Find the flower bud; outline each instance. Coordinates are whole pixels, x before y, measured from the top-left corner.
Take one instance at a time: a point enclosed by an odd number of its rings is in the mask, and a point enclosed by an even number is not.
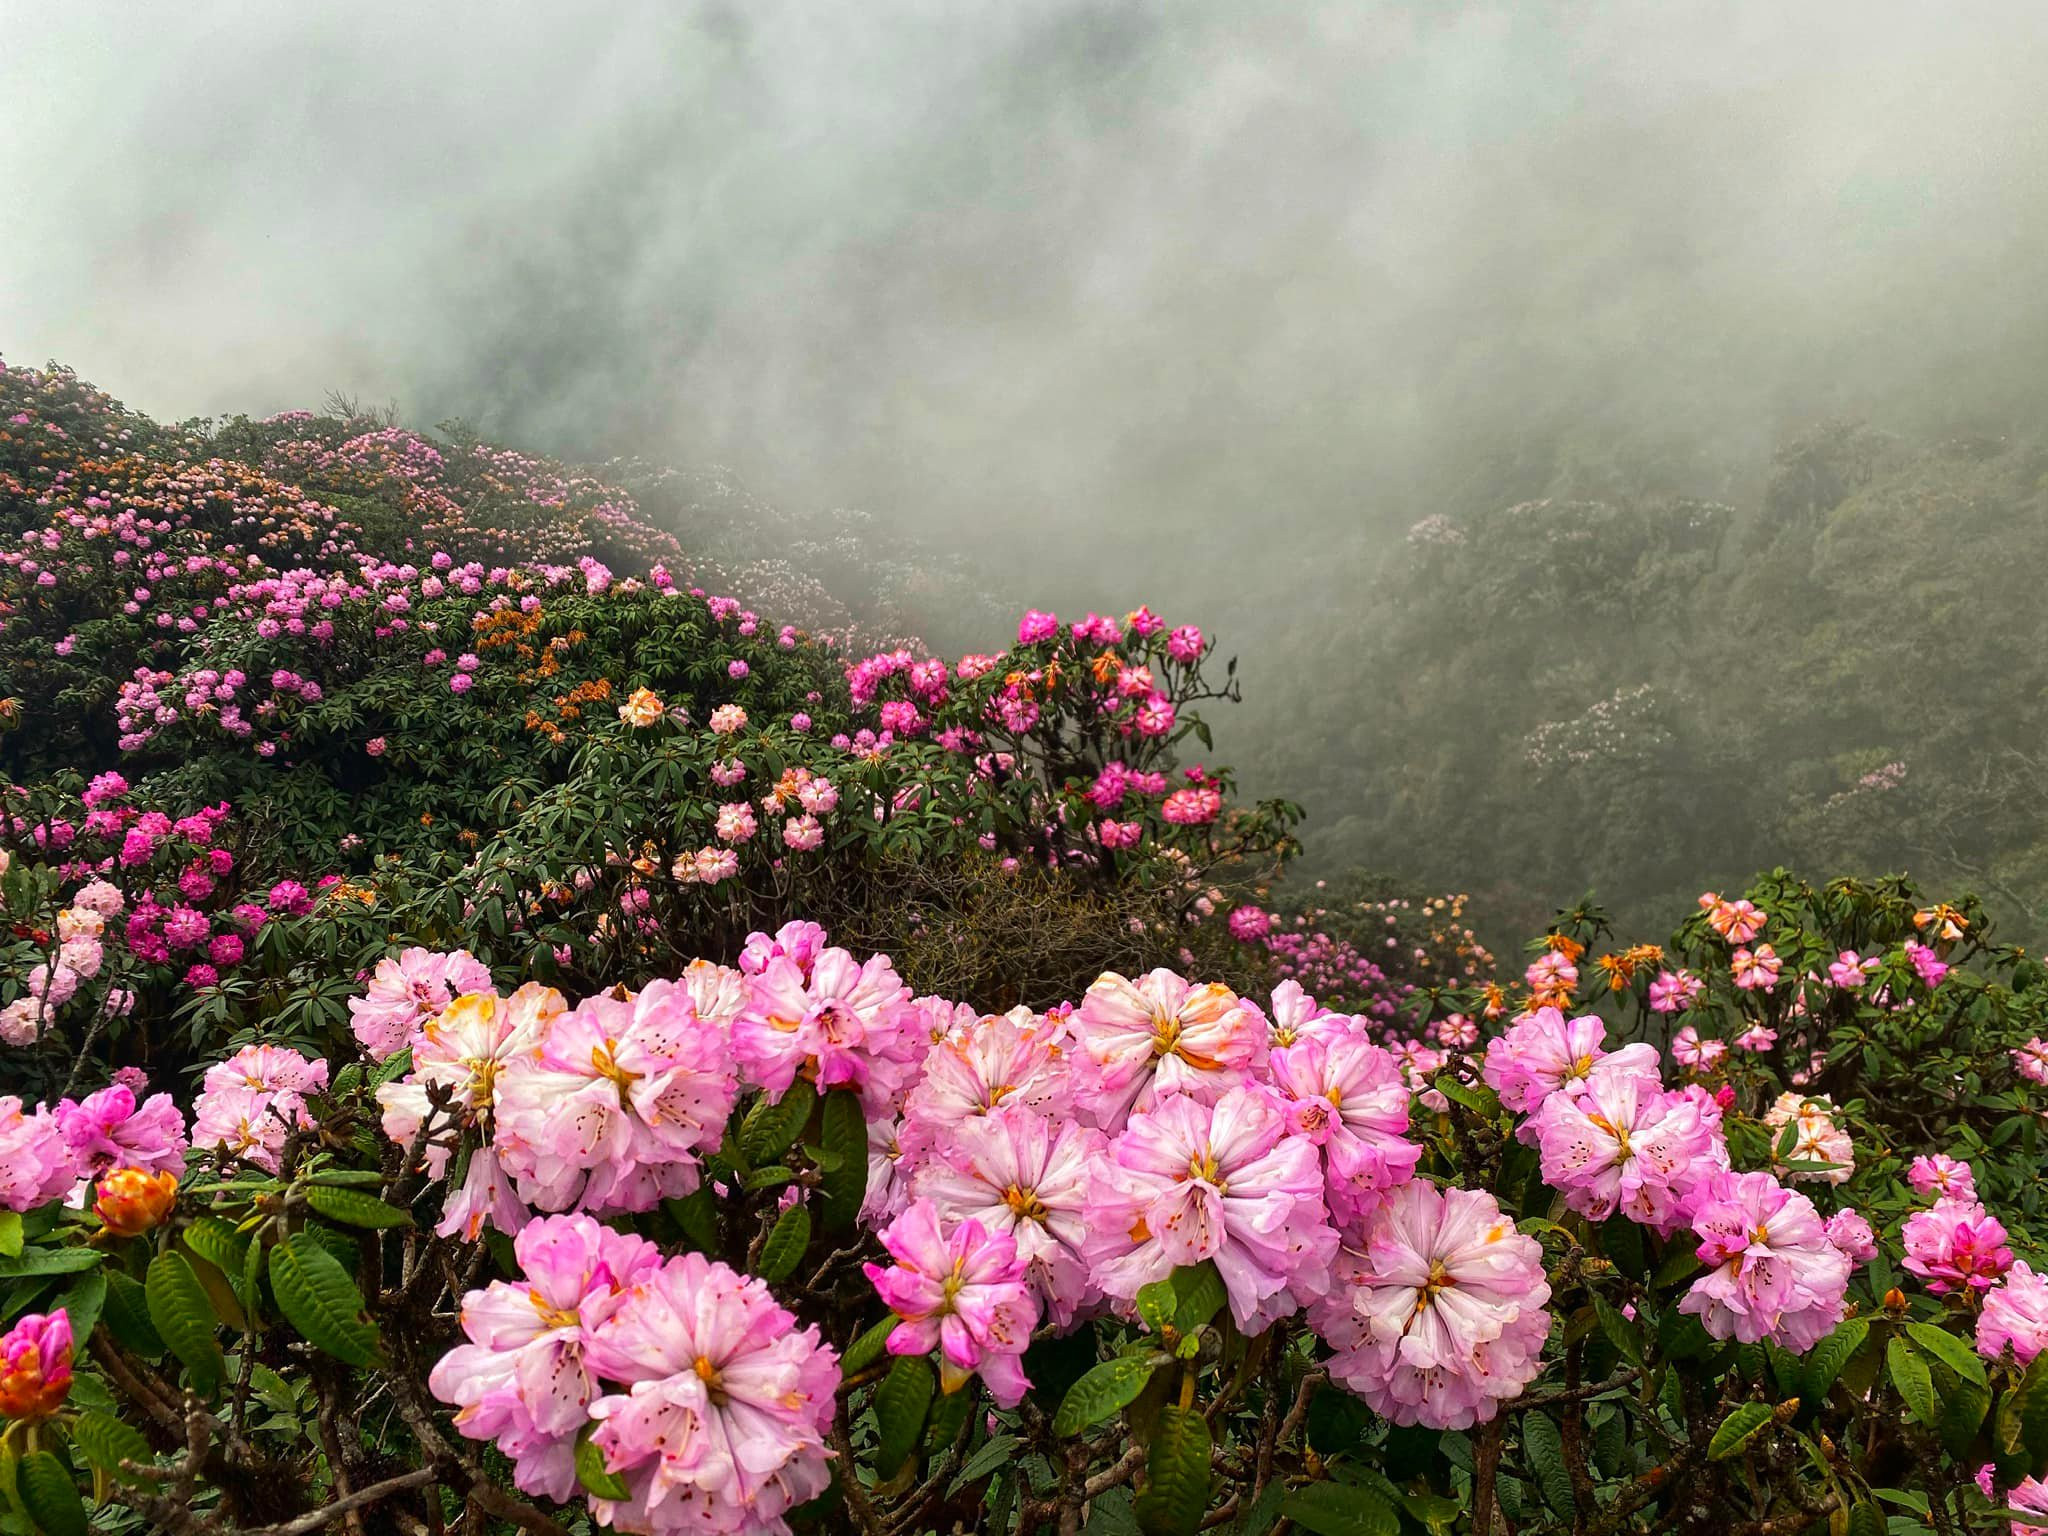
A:
[[[110,1171],[98,1183],[95,1210],[111,1234],[117,1237],[132,1237],[155,1228],[167,1218],[175,1203],[179,1181],[176,1175],[168,1171],[148,1172],[133,1167]]]
[[[1896,1318],[1904,1315],[1908,1309],[1908,1300],[1904,1293],[1895,1286],[1887,1290],[1882,1299],[1882,1306],[1886,1314]]]
[[[15,1419],[32,1420],[46,1417],[61,1407],[71,1384],[72,1333],[67,1311],[60,1309],[47,1316],[32,1313],[23,1317],[0,1340],[0,1415]]]

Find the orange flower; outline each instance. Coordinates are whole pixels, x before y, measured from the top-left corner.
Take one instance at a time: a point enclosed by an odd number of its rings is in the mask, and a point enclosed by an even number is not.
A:
[[[1545,942],[1548,949],[1562,954],[1575,965],[1585,952],[1585,945],[1564,934],[1554,932],[1546,936]]]
[[[134,1168],[122,1168],[111,1171],[99,1180],[94,1208],[109,1232],[116,1237],[132,1237],[157,1227],[167,1218],[175,1203],[179,1181],[177,1176],[167,1171],[150,1172]]]

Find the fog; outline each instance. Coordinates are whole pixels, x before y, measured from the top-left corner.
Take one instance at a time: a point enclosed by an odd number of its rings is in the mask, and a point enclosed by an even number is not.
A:
[[[50,6],[0,0],[0,356],[59,360],[158,417],[274,412],[342,391],[422,426],[460,416],[498,440],[576,458],[725,466],[767,501],[796,509],[860,507],[885,526],[979,559],[1001,608],[1153,605],[1224,634],[1258,700],[1224,741],[1262,789],[1300,793],[1337,861],[1522,883],[1520,900],[1563,900],[1626,865],[1633,890],[1677,892],[1719,858],[1726,879],[1807,848],[1819,859],[1920,859],[2005,884],[2010,910],[2048,909],[2048,850],[2018,824],[1951,825],[1981,792],[1926,774],[1922,758],[1978,773],[1994,718],[2028,751],[2023,719],[1947,699],[1954,729],[1938,750],[1884,712],[1799,734],[1824,701],[1886,698],[1897,675],[1872,641],[1843,652],[1865,571],[1822,578],[1829,547],[1873,549],[1888,578],[1928,555],[1916,481],[1838,541],[1776,549],[1782,579],[1735,543],[1706,567],[1647,543],[1635,579],[1690,597],[1684,628],[1640,606],[1562,668],[1537,649],[1577,631],[1570,569],[1554,606],[1483,649],[1503,610],[1455,568],[1433,594],[1373,582],[1420,517],[1484,515],[1545,493],[1711,497],[1753,523],[1776,449],[1829,418],[1857,419],[1921,445],[1961,432],[2034,439],[2048,404],[2048,121],[2039,110],[2048,10],[2037,3],[1575,4],[968,3]],[[1588,815],[1631,795],[1661,862],[1563,830],[1540,872],[1519,872],[1554,792],[1528,782],[1520,737],[1654,685],[1669,762],[1580,785]],[[1731,570],[1748,572],[1747,622],[1817,656],[1762,717],[1735,696],[1703,703],[1690,662],[1728,629],[1720,594]],[[1869,844],[1802,829],[1875,766],[1906,761],[1929,831]],[[1928,480],[1990,540],[2041,520],[2018,508],[2040,470],[2001,466]],[[1665,836],[1711,785],[1754,783],[1776,772],[1769,818],[1739,795],[1691,848]],[[1935,626],[1965,609],[1976,579],[1960,547],[1937,584],[1900,589]],[[1526,590],[1532,545],[1496,528],[1481,574]],[[963,608],[926,616],[943,644],[991,643]],[[1463,634],[1480,638],[1410,688],[1411,659]],[[1986,673],[1987,702],[2032,686]],[[2003,565],[2017,579],[2036,548],[2021,538]],[[1869,437],[1846,480],[1877,473]]]

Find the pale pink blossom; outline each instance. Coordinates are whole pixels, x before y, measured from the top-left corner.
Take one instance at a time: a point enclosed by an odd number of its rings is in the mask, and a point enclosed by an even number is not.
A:
[[[379,961],[362,996],[348,1000],[352,1033],[373,1061],[385,1060],[411,1041],[414,1031],[463,993],[486,991],[493,985],[489,969],[463,949],[445,953],[414,947]]]
[[[1323,1150],[1328,1208],[1335,1221],[1346,1226],[1362,1220],[1390,1189],[1411,1179],[1421,1155],[1420,1147],[1404,1138],[1410,1121],[1410,1091],[1398,1061],[1354,1026],[1313,1035],[1272,1052],[1268,1062],[1274,1090],[1280,1097],[1290,1133],[1305,1138]]]
[[[1569,1208],[1600,1221],[1618,1212],[1665,1235],[1683,1224],[1684,1199],[1701,1176],[1726,1163],[1726,1152],[1702,1117],[1699,1102],[1686,1094],[1671,1093],[1627,1070],[1609,1070],[1597,1065],[1580,1093],[1550,1095],[1535,1120],[1544,1180],[1562,1193]]]
[[[1076,1108],[1106,1130],[1115,1131],[1133,1109],[1147,1109],[1162,1095],[1182,1093],[1212,1104],[1226,1091],[1248,1080],[1265,1058],[1266,1021],[1227,987],[1214,983],[1194,986],[1173,971],[1157,969],[1134,981],[1114,972],[1101,975],[1090,987],[1070,1023],[1075,1049]]]
[[[1310,1322],[1336,1352],[1329,1365],[1333,1378],[1360,1395],[1375,1412],[1396,1423],[1441,1429],[1464,1429],[1495,1418],[1501,1403],[1519,1396],[1541,1369],[1541,1353],[1552,1319],[1545,1308],[1550,1296],[1540,1243],[1518,1231],[1490,1193],[1458,1189],[1440,1190],[1423,1179],[1399,1187],[1369,1219],[1361,1246],[1344,1248],[1336,1264],[1337,1283],[1311,1313]]]
[[[2017,1363],[2025,1368],[2048,1346],[2048,1276],[2037,1274],[2025,1260],[2014,1262],[2001,1285],[1986,1292],[1975,1330],[1978,1351],[1988,1359],[2001,1360],[2009,1346]]]
[[[897,1091],[910,1077],[922,1048],[908,991],[886,956],[875,956],[861,963],[841,948],[825,948],[807,972],[788,954],[772,959],[750,981],[748,1002],[731,1024],[732,1050],[745,1077],[778,1101],[800,1077],[821,1090],[847,1085],[859,1090],[869,1115],[891,1112]]]
[[[1710,1173],[1693,1196],[1692,1228],[1699,1241],[1697,1257],[1710,1270],[1693,1283],[1679,1309],[1697,1316],[1712,1337],[1754,1343],[1767,1338],[1795,1353],[1804,1353],[1841,1322],[1852,1265],[1848,1257],[1830,1241],[1817,1211],[1806,1197],[1786,1189],[1767,1173]]]
[[[1905,1221],[1903,1235],[1906,1254],[1902,1267],[1926,1281],[1930,1292],[1941,1294],[1960,1289],[1979,1292],[1991,1289],[2014,1263],[2012,1251],[2006,1244],[2006,1228],[1977,1201],[1964,1199],[1941,1199],[1929,1210],[1917,1212]]]

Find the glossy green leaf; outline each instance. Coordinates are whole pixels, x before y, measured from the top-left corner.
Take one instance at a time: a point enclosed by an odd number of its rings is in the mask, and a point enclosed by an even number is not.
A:
[[[742,1122],[738,1135],[739,1149],[751,1164],[757,1166],[778,1162],[797,1140],[817,1103],[817,1096],[809,1086],[800,1082],[789,1089],[778,1103],[771,1104],[765,1092],[759,1097]]]
[[[1133,1502],[1133,1509],[1144,1536],[1193,1536],[1199,1529],[1210,1500],[1212,1485],[1212,1437],[1200,1410],[1172,1404],[1161,1409],[1146,1459],[1146,1485]]]
[[[409,1213],[361,1190],[315,1184],[308,1187],[305,1193],[308,1206],[321,1215],[344,1225],[375,1229],[410,1225],[413,1219]]]
[[[1144,1388],[1161,1356],[1154,1354],[1121,1356],[1095,1365],[1070,1387],[1051,1422],[1054,1435],[1065,1437],[1075,1435],[1109,1418],[1135,1399]]]
[[[1771,1405],[1758,1402],[1744,1402],[1731,1411],[1717,1428],[1709,1444],[1708,1458],[1715,1461],[1723,1460],[1738,1454],[1772,1422],[1773,1412]]]
[[[574,1463],[578,1482],[585,1491],[596,1498],[615,1501],[627,1498],[630,1491],[624,1477],[607,1469],[602,1450],[590,1441],[591,1426],[587,1426],[578,1434],[574,1448]]]
[[[800,1264],[811,1239],[812,1219],[808,1206],[797,1202],[781,1213],[763,1245],[755,1269],[756,1278],[773,1284],[788,1278]]]
[[[139,1431],[112,1415],[99,1412],[85,1412],[72,1422],[71,1433],[72,1442],[91,1464],[122,1480],[140,1481],[136,1474],[121,1471],[122,1461],[131,1461],[145,1468],[153,1465],[153,1456],[148,1443]]]
[[[923,1356],[899,1356],[891,1370],[876,1389],[874,1403],[878,1424],[877,1471],[884,1479],[893,1476],[910,1454],[922,1433],[935,1388],[932,1367]]]
[[[1939,1409],[1930,1371],[1924,1358],[1903,1339],[1894,1337],[1887,1345],[1886,1358],[1889,1376],[1900,1397],[1921,1424],[1931,1427],[1938,1421]]]
[[[853,1376],[883,1356],[888,1338],[902,1320],[892,1314],[862,1333],[849,1346],[840,1363],[842,1375]]]
[[[294,1233],[270,1251],[269,1268],[271,1288],[280,1312],[310,1343],[347,1364],[367,1365],[376,1346],[377,1330],[365,1315],[365,1305],[359,1289],[340,1263],[305,1231]]]
[[[821,1115],[821,1143],[823,1151],[835,1159],[837,1164],[823,1173],[819,1190],[821,1220],[829,1231],[845,1230],[853,1225],[866,1198],[868,1171],[866,1122],[857,1093],[847,1089],[836,1089],[826,1095]]]
[[[16,1486],[23,1508],[44,1536],[86,1536],[88,1528],[87,1516],[72,1476],[52,1452],[37,1451],[21,1457],[16,1469]]]
[[[1294,1491],[1283,1501],[1280,1512],[1300,1528],[1317,1536],[1394,1536],[1399,1526],[1396,1511],[1379,1492],[1362,1486],[1320,1481]]]
[[[211,1396],[220,1381],[223,1358],[214,1334],[218,1321],[214,1310],[189,1261],[179,1252],[167,1251],[158,1254],[149,1266],[144,1287],[149,1318],[159,1336],[189,1371],[194,1389],[202,1396]]]

